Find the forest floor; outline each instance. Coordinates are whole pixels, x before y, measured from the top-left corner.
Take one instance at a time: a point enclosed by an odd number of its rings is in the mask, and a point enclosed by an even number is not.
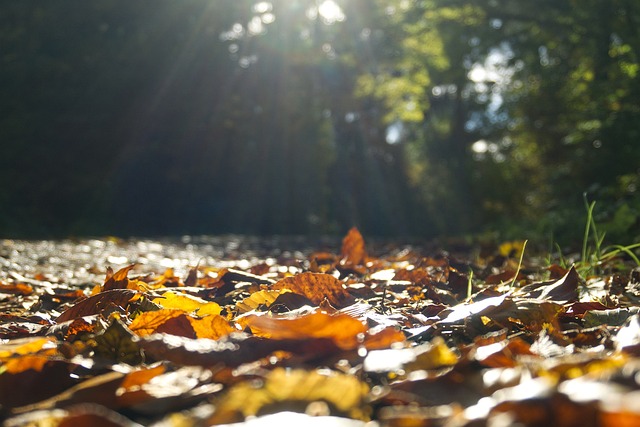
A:
[[[428,426],[639,426],[640,418],[640,268],[624,250],[591,262],[555,262],[527,255],[526,242],[508,242],[476,250],[368,243],[354,228],[342,240],[260,239],[233,237],[206,237],[177,240],[130,240],[0,241],[0,417],[6,426],[198,426],[234,424],[239,426],[296,425],[349,427]]]

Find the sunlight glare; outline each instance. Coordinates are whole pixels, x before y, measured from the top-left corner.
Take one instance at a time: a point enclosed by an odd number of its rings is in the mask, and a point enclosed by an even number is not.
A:
[[[336,22],[340,22],[344,21],[346,17],[345,17],[344,13],[340,7],[335,1],[331,0],[325,0],[319,5],[318,9],[318,13],[322,19],[324,23],[329,25]]]
[[[264,13],[271,12],[273,8],[271,3],[270,2],[262,1],[263,2],[256,3],[253,7],[253,11],[257,13]]]

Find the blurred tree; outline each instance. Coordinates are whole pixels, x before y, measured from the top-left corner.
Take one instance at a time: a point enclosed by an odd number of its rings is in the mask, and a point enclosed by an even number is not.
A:
[[[241,233],[340,233],[354,224],[370,235],[459,233],[491,228],[581,233],[582,191],[606,202],[598,217],[620,239],[636,236],[639,225],[638,96],[640,6],[628,0],[599,1],[547,0],[526,4],[500,0],[430,0],[426,1],[386,0],[158,1],[153,6],[117,0],[52,4],[28,0],[0,4],[0,182],[0,232],[6,235]]]

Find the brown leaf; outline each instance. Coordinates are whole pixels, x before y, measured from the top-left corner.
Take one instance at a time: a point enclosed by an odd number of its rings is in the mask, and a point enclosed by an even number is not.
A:
[[[134,268],[137,264],[133,264],[120,269],[114,274],[111,267],[107,267],[107,273],[105,281],[102,287],[102,291],[106,291],[116,289],[126,289],[129,283],[128,274],[130,270]]]
[[[99,427],[140,427],[140,424],[135,423],[118,413],[110,410],[100,405],[84,404],[62,409],[41,410],[36,412],[32,412],[11,418],[6,421],[6,426],[45,426],[68,427],[84,426]]]
[[[80,301],[62,313],[55,321],[59,323],[85,316],[99,314],[108,307],[115,306],[125,308],[132,299],[138,295],[138,292],[128,289],[115,289],[113,290],[105,291],[91,296],[85,299]]]
[[[161,365],[156,367],[135,369],[128,373],[116,372],[110,372],[90,378],[62,392],[47,399],[28,406],[24,406],[16,410],[17,413],[27,412],[39,409],[47,409],[57,406],[67,406],[82,403],[97,403],[109,409],[116,409],[132,406],[155,398],[143,391],[143,386],[156,377],[163,374],[167,368]]]
[[[197,338],[196,333],[190,321],[190,317],[183,313],[179,316],[175,317],[169,319],[165,322],[160,325],[157,329],[157,333],[163,333],[189,338]]]
[[[9,408],[26,405],[52,396],[73,385],[74,381],[69,375],[75,366],[65,361],[57,360],[51,360],[47,357],[40,355],[35,356],[27,355],[11,359],[3,365],[4,372],[0,376],[0,407]]]
[[[498,284],[507,283],[513,281],[516,274],[516,272],[511,270],[507,270],[500,273],[488,275],[485,279],[485,284]],[[526,277],[522,273],[518,272],[516,279],[518,281],[523,279]]]
[[[320,305],[325,298],[335,307],[339,308],[347,306],[353,303],[354,299],[344,288],[342,282],[328,274],[306,272],[282,279],[272,286],[273,289],[288,289],[307,298],[317,305]]]
[[[363,264],[367,256],[363,237],[356,227],[352,227],[342,241],[341,254],[341,259],[340,264],[344,266],[355,266]]]
[[[537,297],[541,299],[551,300],[559,303],[566,303],[570,301],[576,301],[578,298],[578,288],[581,278],[573,265],[570,270],[559,280],[543,288],[541,294]]]
[[[485,366],[494,368],[515,367],[518,363],[516,358],[522,355],[531,356],[535,353],[530,352],[530,345],[516,336],[515,338],[483,346],[477,347],[474,352],[474,358],[479,362]]]
[[[190,287],[196,286],[198,283],[198,269],[199,265],[196,265],[196,266],[190,269],[184,283],[185,286]]]
[[[304,356],[317,357],[334,353],[339,350],[331,339],[322,338],[278,340],[249,336],[243,333],[233,333],[217,340],[205,339],[192,339],[159,333],[142,338],[139,343],[146,356],[154,360],[166,360],[179,365],[208,367],[222,365],[233,367],[258,360],[269,355],[275,351],[284,351]]]

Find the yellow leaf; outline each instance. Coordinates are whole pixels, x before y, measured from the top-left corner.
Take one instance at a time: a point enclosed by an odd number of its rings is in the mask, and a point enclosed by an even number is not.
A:
[[[365,398],[369,390],[367,385],[351,375],[329,372],[297,370],[289,370],[278,368],[267,374],[262,387],[256,388],[255,383],[243,382],[236,385],[220,400],[215,416],[207,422],[215,421],[216,418],[225,419],[235,413],[240,413],[245,417],[255,415],[264,407],[286,402],[309,404],[320,401],[329,402],[340,414],[356,419],[367,420],[369,411],[365,403]]]
[[[276,300],[278,296],[291,290],[283,289],[281,290],[262,290],[254,292],[250,296],[246,298],[241,302],[237,303],[236,306],[241,313],[245,313],[254,310],[262,305],[268,307]]]
[[[216,340],[233,332],[237,332],[237,330],[223,317],[219,315],[213,315],[198,319],[190,317],[188,319],[196,334],[197,338],[207,338]]]
[[[179,294],[169,291],[164,293],[162,297],[155,298],[153,302],[160,305],[165,308],[180,310],[187,313],[194,313],[199,316],[214,315],[220,314],[222,310],[218,304],[214,302],[209,302],[200,298],[185,294]]]

